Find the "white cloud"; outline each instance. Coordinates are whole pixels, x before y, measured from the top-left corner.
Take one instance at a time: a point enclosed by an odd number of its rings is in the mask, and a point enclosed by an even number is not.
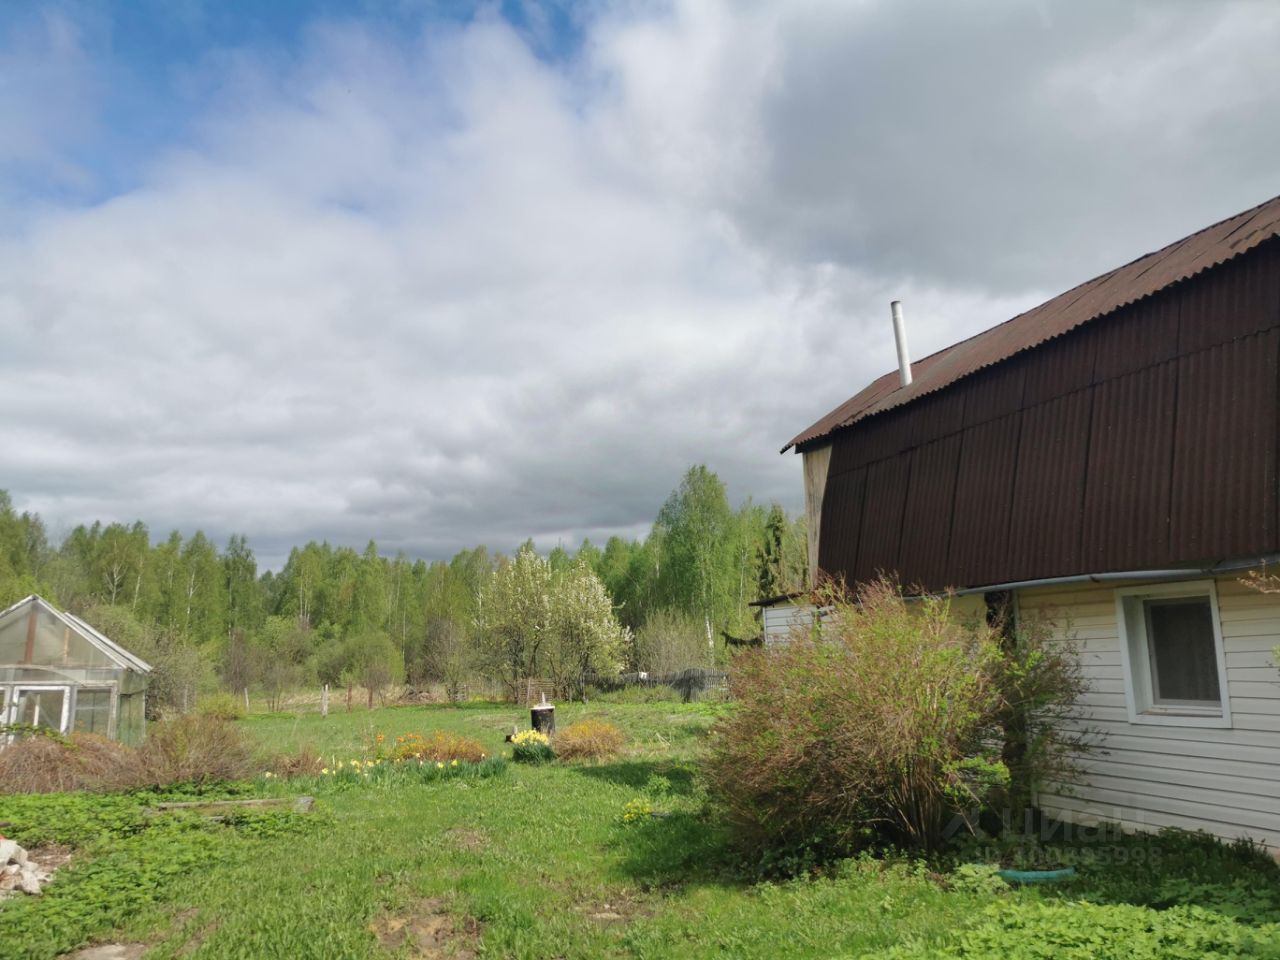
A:
[[[245,531],[266,560],[311,535],[437,556],[477,542],[505,549],[532,533],[543,544],[642,529],[689,462],[706,461],[729,480],[733,495],[800,502],[798,463],[775,452],[794,433],[893,364],[886,301],[904,296],[918,357],[993,323],[1151,243],[1264,198],[1274,133],[1242,118],[1275,108],[1280,93],[1258,84],[1220,109],[1219,96],[1194,99],[1176,140],[1187,153],[1161,172],[1128,168],[1127,151],[1148,162],[1159,134],[1136,108],[1160,96],[1188,62],[1213,71],[1212,90],[1230,91],[1268,55],[1264,38],[1244,37],[1245,62],[1225,67],[1216,59],[1247,33],[1272,37],[1275,23],[1242,22],[1234,10],[1184,26],[1154,11],[1120,22],[1104,10],[1047,18],[1013,9],[961,18],[942,6],[924,29],[894,5],[817,3],[737,5],[691,0],[668,10],[617,8],[588,21],[580,58],[550,63],[536,57],[520,34],[492,15],[403,38],[359,22],[316,24],[291,60],[247,50],[214,53],[187,78],[205,105],[187,145],[158,153],[133,190],[98,205],[37,212],[0,246],[0,442],[15,499],[63,523],[144,517],[154,530]],[[1209,128],[1234,147],[1230,156],[1185,142]],[[1195,175],[1194,188],[1156,205],[1157,186]],[[1169,52],[1194,31],[1207,39],[1183,58]],[[1110,76],[1098,65],[1114,53],[1133,65]],[[1118,138],[1106,155],[1090,155],[1091,138]],[[1099,224],[1123,225],[1098,241]]]

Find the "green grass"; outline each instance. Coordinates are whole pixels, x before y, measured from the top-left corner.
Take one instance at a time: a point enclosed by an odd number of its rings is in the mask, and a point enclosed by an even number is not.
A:
[[[451,949],[491,957],[540,958],[1099,957],[1280,956],[1280,889],[1275,868],[1256,858],[1193,838],[1123,841],[1122,864],[1102,864],[1089,848],[1080,853],[1081,881],[1062,893],[1010,890],[938,875],[922,865],[864,859],[844,862],[820,878],[761,884],[749,881],[699,791],[694,764],[702,736],[723,705],[594,704],[557,708],[561,725],[587,714],[603,716],[628,731],[629,754],[597,765],[492,765],[487,775],[452,773],[430,781],[388,774],[347,786],[320,777],[289,785],[264,779],[233,789],[241,794],[289,795],[304,787],[318,796],[316,814],[252,813],[224,825],[191,816],[142,817],[157,796],[0,797],[0,817],[22,841],[57,840],[77,847],[79,855],[43,896],[0,905],[0,956],[50,959],[86,941],[148,942],[155,958],[369,958],[389,956],[448,956]],[[459,708],[419,707],[301,717],[251,717],[242,726],[268,751],[312,750],[349,760],[375,737],[446,729],[476,737],[500,755],[512,723],[528,724],[526,711],[478,704]],[[397,923],[425,919],[436,952],[395,945]],[[623,807],[640,797],[660,815],[623,823]]]
[[[245,730],[269,752],[295,753],[308,748],[323,756],[339,756],[368,747],[378,732],[390,739],[405,733],[440,730],[472,736],[497,753],[514,726],[523,729],[530,725],[529,710],[520,707],[488,703],[475,703],[458,706],[437,705],[396,707],[348,712],[339,708],[323,719],[314,713],[255,715],[242,722]],[[689,759],[709,727],[729,707],[722,703],[677,703],[627,704],[598,702],[589,704],[560,704],[556,710],[557,724],[562,727],[585,717],[602,717],[620,726],[627,733],[631,754],[658,759]]]

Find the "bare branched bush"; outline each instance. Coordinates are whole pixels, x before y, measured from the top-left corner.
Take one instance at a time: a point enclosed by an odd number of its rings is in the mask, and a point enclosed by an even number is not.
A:
[[[106,791],[130,789],[139,785],[140,769],[136,750],[115,741],[92,734],[77,733],[67,737],[39,734],[22,737],[0,750],[0,793],[45,793],[84,790]]]
[[[142,746],[134,748],[100,736],[78,733],[67,737],[38,734],[22,737],[0,750],[0,793],[42,793],[80,790],[119,791],[182,783],[227,781],[245,778],[256,770],[250,743],[235,725],[215,717],[188,715],[169,722],[153,724]]]
[[[999,630],[983,621],[964,623],[953,612],[949,598],[905,599],[896,585],[882,580],[863,586],[854,597],[832,587],[818,602],[831,609],[816,632],[798,631],[785,649],[747,651],[736,658],[730,685],[739,707],[714,729],[707,771],[710,789],[744,844],[758,850],[782,851],[816,847],[829,855],[845,854],[870,845],[891,843],[929,850],[940,846],[956,814],[982,804],[1009,781],[1009,771],[1001,757],[1007,717],[1075,697],[1075,686],[1055,679],[1061,655],[1030,646],[1022,660],[1012,659]],[[1032,724],[1036,750],[1049,754],[1056,741]]]
[[[196,783],[237,780],[251,775],[255,769],[252,746],[240,729],[232,723],[213,716],[187,715],[171,721],[152,725],[144,742],[136,751],[140,768],[138,786],[156,786],[177,783]]]
[[[657,610],[650,614],[636,635],[634,656],[637,670],[645,671],[656,676],[668,676],[693,667],[705,667],[711,664],[712,653],[709,649],[703,622],[687,614],[673,610]]]
[[[1023,615],[1016,627],[999,621],[992,626],[1002,637],[1002,654],[996,664],[995,683],[1002,699],[995,719],[1003,734],[1001,757],[1010,774],[1008,784],[995,791],[994,798],[1012,813],[1015,822],[1023,822],[1022,811],[1031,806],[1037,788],[1051,782],[1059,790],[1069,789],[1081,779],[1080,759],[1092,748],[1097,736],[1095,729],[1080,726],[1073,707],[1087,689],[1087,682],[1067,639],[1055,638],[1053,622],[1045,615]],[[1071,636],[1070,623],[1059,624],[1065,636]]]

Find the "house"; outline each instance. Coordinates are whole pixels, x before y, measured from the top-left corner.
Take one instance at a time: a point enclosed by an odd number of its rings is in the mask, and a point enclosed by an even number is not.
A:
[[[1113,820],[1138,829],[1173,826],[1253,839],[1280,851],[1280,676],[1272,652],[1280,643],[1280,597],[1247,588],[1242,575],[1280,558],[1280,197],[1102,275],[985,332],[911,364],[900,348],[901,370],[886,374],[796,436],[786,447],[802,455],[811,569],[855,584],[883,571],[927,592],[954,591],[967,610],[1010,600],[1017,616],[1042,615],[1053,620],[1056,641],[1076,645],[1089,684],[1075,721],[1100,731],[1100,750],[1086,760],[1087,784],[1072,791],[1050,787],[1038,798],[1044,811],[1071,821]],[[813,612],[786,599],[765,607],[766,638],[775,644]]]
[[[145,692],[151,667],[74,615],[59,610],[39,596],[31,596],[0,612],[0,726],[16,724],[39,727],[60,733],[81,732],[95,733],[133,744],[141,740],[145,729]]]

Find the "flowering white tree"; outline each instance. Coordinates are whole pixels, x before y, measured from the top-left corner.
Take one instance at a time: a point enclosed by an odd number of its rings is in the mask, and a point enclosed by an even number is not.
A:
[[[553,585],[550,638],[545,650],[545,674],[563,691],[580,692],[587,677],[594,675],[613,675],[620,671],[631,638],[629,632],[619,623],[609,593],[586,561],[579,560],[555,578]]]
[[[531,677],[547,677],[562,691],[579,691],[586,676],[614,674],[621,668],[631,634],[620,625],[608,592],[585,560],[576,562],[556,574],[548,561],[526,546],[508,563],[497,569],[480,597],[477,651],[481,669],[514,691],[521,680]]]
[[[526,545],[509,562],[499,566],[480,595],[478,603],[478,630],[477,647],[478,665],[487,675],[502,682],[514,691],[519,681],[537,675],[551,623],[552,574],[549,563]]]

